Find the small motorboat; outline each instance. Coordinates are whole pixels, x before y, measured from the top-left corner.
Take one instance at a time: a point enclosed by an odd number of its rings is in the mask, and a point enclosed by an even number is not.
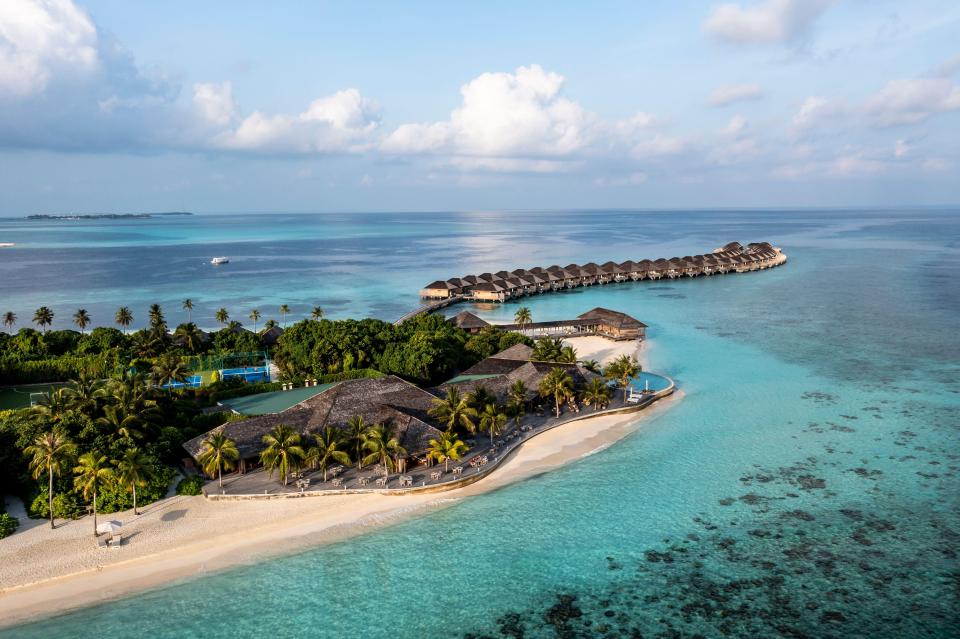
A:
[[[215,257],[211,259],[210,263],[213,265],[220,265],[225,264],[229,262],[229,258],[221,256],[222,257]]]
[[[0,242],[0,248],[5,248],[14,247],[16,243],[10,242]]]

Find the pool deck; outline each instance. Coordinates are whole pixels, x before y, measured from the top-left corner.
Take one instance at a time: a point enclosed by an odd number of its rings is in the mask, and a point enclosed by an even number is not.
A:
[[[328,471],[327,481],[323,482],[323,472],[304,470],[299,477],[309,481],[309,487],[301,489],[293,477],[285,487],[275,472],[273,478],[262,468],[242,475],[232,474],[224,477],[222,493],[216,480],[209,481],[204,488],[204,495],[210,500],[293,498],[361,493],[375,493],[397,495],[425,492],[445,491],[472,483],[490,474],[525,442],[549,430],[573,422],[611,414],[622,414],[640,411],[674,392],[676,387],[672,379],[659,375],[668,382],[665,388],[647,395],[641,402],[625,404],[621,388],[616,391],[608,408],[599,411],[584,407],[576,411],[568,409],[558,419],[553,417],[551,411],[541,415],[528,415],[523,422],[523,431],[511,426],[490,444],[489,437],[478,431],[466,456],[461,461],[449,463],[450,470],[435,478],[431,474],[444,469],[444,464],[420,465],[402,474],[412,478],[410,485],[400,486],[401,473],[392,472],[386,487],[376,487],[375,481],[384,474],[371,465],[359,471],[356,467],[344,468],[336,478],[340,480],[340,485],[334,485],[335,476]],[[471,465],[470,460],[486,457],[487,463],[480,465]],[[458,467],[462,469],[459,474],[453,472]]]

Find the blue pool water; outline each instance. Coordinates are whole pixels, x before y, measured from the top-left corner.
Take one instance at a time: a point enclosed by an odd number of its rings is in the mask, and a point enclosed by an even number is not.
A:
[[[204,274],[196,287],[208,307],[339,299],[331,314],[343,315],[353,308],[387,318],[408,306],[423,282],[457,273],[577,261],[684,255],[733,241],[771,240],[791,256],[788,265],[765,272],[709,278],[601,286],[526,299],[536,320],[570,318],[597,305],[622,310],[648,324],[650,369],[673,377],[685,395],[668,411],[658,412],[628,438],[578,463],[357,538],[180,582],[157,590],[0,632],[2,639],[125,636],[228,638],[267,634],[279,637],[687,637],[955,637],[960,626],[960,480],[960,339],[960,219],[954,211],[779,211],[704,213],[485,213],[407,218],[349,216],[331,221],[329,238],[318,231],[324,216],[298,223],[290,216],[229,231],[205,220],[205,231],[126,229],[106,245],[61,230],[30,252],[46,271],[33,293],[16,289],[7,296],[26,309],[48,299],[119,300],[133,284],[112,283],[114,263],[140,242],[186,261],[210,254],[189,238],[218,237],[238,248],[215,253],[258,257],[222,281]],[[139,298],[178,299],[192,285],[151,280]],[[492,321],[509,320],[520,304],[467,307]],[[53,271],[81,273],[69,294]]]
[[[664,376],[646,371],[642,371],[640,375],[634,378],[631,382],[631,387],[638,391],[642,391],[647,390],[655,392],[668,388],[670,384],[670,380]]]

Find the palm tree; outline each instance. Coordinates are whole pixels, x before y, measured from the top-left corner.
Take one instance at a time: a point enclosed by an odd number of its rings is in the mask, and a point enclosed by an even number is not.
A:
[[[575,349],[571,346],[565,346],[560,349],[559,357],[558,355],[557,361],[567,363],[576,363],[577,359],[577,353]]]
[[[358,465],[358,470],[362,469],[363,461],[361,453],[366,439],[366,435],[369,429],[362,416],[358,415],[350,419],[347,424],[348,434],[348,438],[353,448]]]
[[[450,386],[445,398],[436,398],[432,400],[433,404],[428,413],[440,422],[446,425],[448,431],[459,425],[471,433],[475,431],[475,425],[471,418],[477,417],[477,412],[460,393],[456,386]]]
[[[389,478],[390,469],[396,467],[395,457],[406,454],[406,450],[401,445],[392,430],[381,424],[370,427],[363,447],[371,453],[364,458],[364,463],[380,462],[383,466],[385,471],[385,477]]]
[[[186,298],[182,303],[182,308],[188,312],[188,323],[192,323],[192,312],[194,305],[191,298]]]
[[[85,331],[85,329],[90,323],[91,319],[87,311],[81,308],[77,310],[73,316],[73,320],[76,325],[80,328],[82,335]]]
[[[107,457],[96,452],[88,452],[79,457],[78,464],[74,469],[75,476],[74,481],[74,487],[82,492],[83,497],[87,499],[92,493],[94,535],[97,536],[97,495],[101,487],[113,478],[113,471],[108,465]]]
[[[109,428],[114,434],[122,439],[131,440],[138,437],[142,434],[139,427],[142,425],[142,420],[134,413],[128,412],[128,410],[123,404],[105,406],[103,411],[104,415],[95,420],[95,424],[99,426]]]
[[[515,314],[514,320],[522,332],[524,327],[532,322],[532,315],[530,309],[524,306],[519,308]]]
[[[128,307],[122,306],[117,311],[115,315],[115,322],[123,328],[125,335],[127,332],[129,327],[134,320],[133,314]]]
[[[208,436],[203,443],[203,450],[197,458],[204,472],[209,476],[217,475],[220,487],[222,490],[222,470],[232,470],[240,456],[235,441],[229,438],[221,431]]]
[[[429,447],[427,453],[428,458],[444,463],[445,468],[445,472],[449,470],[448,466],[449,460],[459,461],[468,449],[465,443],[461,440],[452,432],[447,431],[441,433],[439,439],[433,439],[429,440]]]
[[[306,455],[300,444],[301,436],[285,424],[278,424],[271,433],[263,436],[262,441],[266,445],[266,449],[261,452],[261,461],[268,470],[271,479],[275,470],[279,471],[283,478],[283,486],[287,485],[289,471],[298,469],[301,461]]]
[[[316,445],[308,449],[305,461],[312,467],[318,467],[323,473],[323,481],[327,482],[327,469],[331,460],[349,466],[351,460],[348,454],[341,448],[345,443],[339,430],[331,426],[327,426],[314,437]]]
[[[11,332],[17,321],[17,315],[12,311],[7,311],[3,317],[3,323],[6,328]]]
[[[508,397],[511,403],[517,404],[523,406],[527,400],[528,389],[523,380],[517,380],[508,388]]]
[[[467,394],[466,399],[467,403],[475,409],[479,413],[489,404],[495,402],[497,398],[482,384],[478,386],[471,392]]]
[[[253,309],[249,315],[250,320],[252,320],[254,324],[254,333],[258,332],[257,331],[257,323],[261,317],[259,310]]]
[[[571,376],[562,368],[557,367],[552,369],[543,379],[540,383],[539,388],[540,395],[544,397],[552,396],[555,400],[556,417],[559,418],[560,414],[560,407],[561,403],[572,395],[573,391],[573,381]]]
[[[215,314],[215,318],[218,323],[225,325],[227,325],[229,320],[229,313],[225,308],[221,307]]]
[[[605,408],[610,399],[610,389],[602,378],[593,378],[587,384],[582,393],[582,397],[584,405],[594,405],[595,410]]]
[[[54,312],[49,308],[45,306],[42,306],[36,310],[33,317],[33,322],[45,332],[47,327],[51,326],[54,316]]]
[[[277,326],[277,322],[275,320],[271,318],[266,321],[264,325],[265,329],[270,329],[276,326]]]
[[[120,459],[112,462],[117,468],[117,478],[121,485],[130,486],[132,490],[134,515],[139,515],[137,507],[137,486],[144,487],[153,476],[153,469],[151,463],[151,458],[135,448],[129,448]]]
[[[183,382],[187,377],[188,370],[182,359],[178,356],[172,353],[165,353],[158,358],[152,369],[153,380],[156,385],[162,387],[166,385],[168,392],[172,392],[172,384],[176,382]]]
[[[324,315],[323,309],[319,306],[314,306],[311,312],[311,319],[318,321],[322,319]]]
[[[627,355],[621,355],[610,364],[605,371],[605,376],[616,380],[618,384],[624,391],[624,401],[626,401],[630,380],[640,374],[642,370],[637,360]]]
[[[598,375],[602,374],[602,370],[599,363],[596,360],[590,359],[584,360],[581,364],[583,368]]]
[[[186,324],[181,325],[174,331],[173,338],[181,343],[189,352],[196,353],[201,349],[203,344],[203,335],[196,325],[191,322]]]
[[[70,409],[89,415],[93,415],[97,410],[97,404],[98,400],[102,395],[102,385],[100,381],[82,371],[75,380],[70,380],[67,390],[69,397],[69,401]]]
[[[543,338],[536,341],[533,352],[532,359],[536,361],[561,361],[563,342],[561,338]]]
[[[283,328],[285,328],[285,322],[286,314],[290,312],[290,307],[286,304],[282,304],[278,309],[282,316]]]
[[[36,438],[33,445],[27,447],[24,452],[32,457],[29,466],[35,480],[39,478],[45,472],[48,476],[48,504],[51,529],[54,528],[54,511],[53,506],[54,484],[54,476],[61,473],[75,454],[76,448],[63,431],[56,429]]]
[[[60,422],[63,417],[70,412],[73,405],[70,390],[66,387],[61,387],[56,389],[52,389],[42,396],[36,404],[30,409],[35,413],[47,416],[54,422]]]
[[[154,303],[149,307],[148,316],[151,329],[157,332],[166,330],[166,323],[162,308],[159,304]]]
[[[480,428],[484,430],[489,430],[491,445],[493,445],[494,437],[501,432],[506,422],[507,418],[506,414],[494,403],[490,403],[485,406],[480,416]]]

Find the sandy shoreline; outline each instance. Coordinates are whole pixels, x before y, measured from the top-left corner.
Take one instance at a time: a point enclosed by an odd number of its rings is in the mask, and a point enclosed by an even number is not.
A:
[[[525,442],[498,470],[472,485],[440,493],[397,495],[379,494],[332,496],[313,499],[213,501],[200,497],[171,497],[149,505],[136,518],[130,511],[103,517],[123,520],[126,543],[118,549],[96,548],[90,518],[60,523],[54,531],[44,522],[22,519],[23,529],[0,544],[0,627],[123,596],[181,579],[257,560],[274,553],[284,554],[361,534],[542,473],[600,451],[638,428],[642,421],[666,409],[678,399],[676,394],[639,413],[601,416],[559,426]],[[581,358],[608,361],[622,352],[636,355],[636,342],[618,343],[590,337],[571,340]]]

